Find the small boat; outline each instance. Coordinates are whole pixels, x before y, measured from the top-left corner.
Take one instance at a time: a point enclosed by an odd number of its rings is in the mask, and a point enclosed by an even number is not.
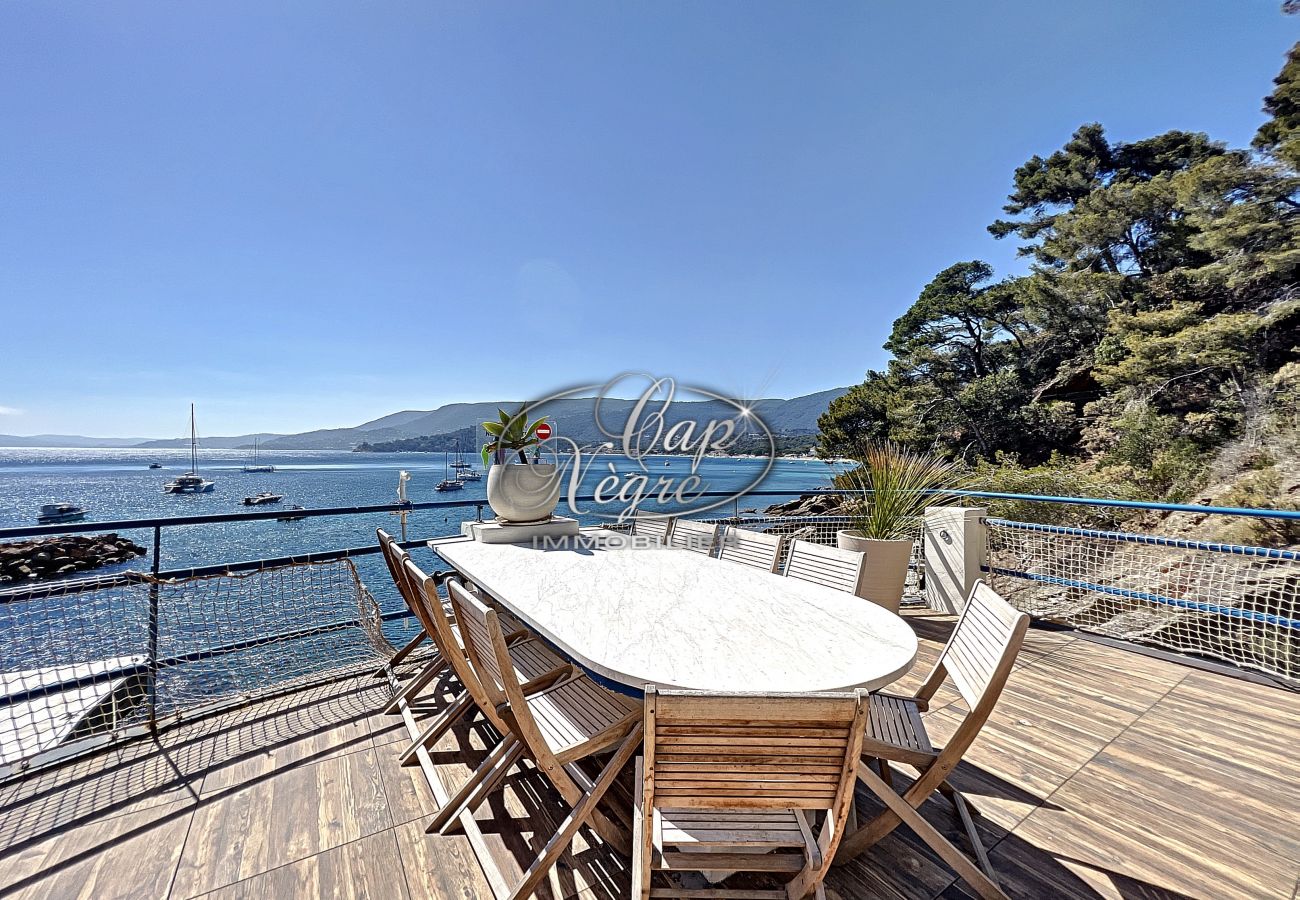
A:
[[[290,522],[299,521],[305,518],[305,516],[291,514],[295,510],[303,510],[304,507],[297,505],[291,505],[287,510],[290,514],[280,516],[276,518],[276,521],[281,522]]]
[[[472,468],[464,468],[456,476],[459,481],[482,481],[482,473]]]
[[[164,485],[164,492],[171,494],[204,493],[213,491],[214,482],[207,480],[196,474],[191,472],[179,476]]]
[[[191,468],[189,472],[179,476],[164,485],[164,492],[171,494],[193,494],[211,492],[214,487],[214,482],[205,479],[197,474],[197,442],[195,420],[194,405],[191,403]]]
[[[259,459],[259,441],[255,438],[253,459],[251,463],[243,466],[242,471],[245,473],[275,473],[275,465],[260,464]]]
[[[159,469],[163,468],[162,464],[157,462],[153,462],[147,467],[150,469]]]
[[[84,520],[86,516],[86,509],[67,502],[58,502],[41,506],[37,517],[38,524],[54,524]]]
[[[444,467],[444,479],[436,485],[435,490],[439,492],[443,492],[461,490],[464,488],[464,483],[456,478],[452,477],[450,473],[451,466],[448,462],[449,456],[445,454]]]
[[[266,491],[247,497],[243,498],[243,505],[254,506],[274,503],[278,503],[283,499],[283,495],[279,495]]]

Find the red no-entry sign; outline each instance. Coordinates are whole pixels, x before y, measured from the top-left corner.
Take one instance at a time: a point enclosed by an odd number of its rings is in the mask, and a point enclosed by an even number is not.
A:
[[[544,441],[550,438],[552,434],[552,429],[550,424],[542,421],[537,428],[536,433],[537,438]]]

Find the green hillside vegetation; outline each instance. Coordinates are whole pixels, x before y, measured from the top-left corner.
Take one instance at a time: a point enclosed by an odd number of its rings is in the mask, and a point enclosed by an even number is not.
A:
[[[1296,44],[1263,107],[1270,117],[1249,149],[1232,149],[1202,133],[1173,131],[1132,142],[1110,140],[1099,123],[1083,124],[1063,147],[1045,157],[1035,155],[1015,171],[1004,217],[987,228],[997,238],[1016,241],[1031,265],[1029,274],[1001,279],[981,260],[955,262],[934,277],[895,325],[884,347],[893,355],[885,371],[872,371],[820,417],[820,455],[851,456],[868,441],[885,438],[967,462],[993,487],[1026,484],[1075,494],[1094,491],[1185,501],[1207,483],[1216,458],[1231,447],[1240,457],[1238,471],[1255,473],[1247,494],[1258,503],[1281,478],[1275,468],[1283,452],[1294,454],[1295,411],[1300,403],[1300,48]]]

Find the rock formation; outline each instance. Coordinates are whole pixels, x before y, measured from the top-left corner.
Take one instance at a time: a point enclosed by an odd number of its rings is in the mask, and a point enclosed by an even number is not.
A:
[[[65,536],[32,540],[0,545],[0,584],[29,581],[68,575],[126,561],[144,555],[147,551],[130,540],[112,533],[98,536]]]

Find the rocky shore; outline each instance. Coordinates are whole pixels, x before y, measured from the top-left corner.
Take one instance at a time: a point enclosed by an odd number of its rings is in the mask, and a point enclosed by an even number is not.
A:
[[[771,505],[765,509],[764,514],[772,516],[802,516],[843,515],[845,499],[843,495],[822,494],[802,497],[783,503]]]
[[[144,555],[146,550],[133,542],[114,533],[104,535],[55,537],[0,545],[0,584],[63,576],[129,560]]]

